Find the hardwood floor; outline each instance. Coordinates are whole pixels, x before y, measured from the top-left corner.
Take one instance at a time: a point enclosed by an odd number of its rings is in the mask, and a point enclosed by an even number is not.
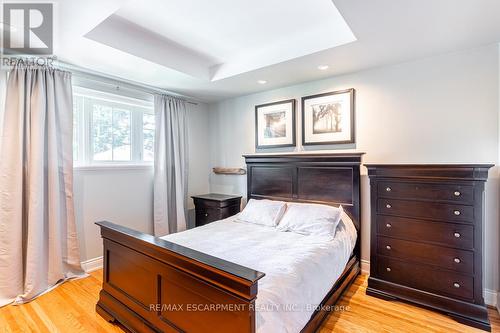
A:
[[[70,281],[29,303],[18,306],[7,306],[0,309],[0,332],[59,332],[63,333],[84,332],[124,332],[118,326],[108,323],[95,312],[95,305],[98,299],[98,294],[100,290],[102,281],[102,270],[91,273],[90,277],[78,280]]]
[[[367,275],[360,275],[338,303],[339,307],[346,307],[331,314],[325,321],[320,329],[320,333],[333,332],[337,333],[348,332],[400,332],[461,333],[486,332],[459,323],[445,315],[401,302],[391,301],[385,301],[365,294],[367,283]],[[496,309],[489,309],[489,315],[492,326],[492,332],[500,332],[500,316]]]
[[[119,332],[123,332],[119,326],[108,323],[98,315],[94,310],[102,280],[102,271],[92,272],[90,277],[69,282],[29,303],[21,306],[7,306],[0,309],[0,332]],[[335,332],[440,332],[453,333],[484,332],[460,324],[443,315],[403,303],[383,301],[366,295],[366,276],[360,276],[351,287],[338,304],[339,309],[330,315],[320,329],[320,333]],[[497,311],[490,309],[490,318],[494,332],[500,332],[500,317]]]

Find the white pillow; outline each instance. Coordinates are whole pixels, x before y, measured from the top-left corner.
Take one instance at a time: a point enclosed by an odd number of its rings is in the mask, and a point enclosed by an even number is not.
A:
[[[289,231],[305,235],[325,236],[334,237],[336,228],[340,220],[342,209],[336,207],[318,204],[287,203],[287,208],[283,217],[278,225],[277,229],[281,231]]]
[[[238,219],[242,221],[257,224],[268,226],[276,227],[283,214],[286,209],[286,202],[269,200],[265,199],[259,200],[250,199],[245,207],[242,212],[238,215]]]
[[[341,211],[341,215],[340,219],[344,225],[351,239],[353,246],[356,242],[357,238],[357,230],[352,220],[349,216],[345,211],[341,205],[340,207]]]

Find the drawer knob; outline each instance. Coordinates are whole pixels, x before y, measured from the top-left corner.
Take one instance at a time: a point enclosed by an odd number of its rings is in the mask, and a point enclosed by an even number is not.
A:
[[[391,246],[389,245],[387,245],[386,248],[387,250],[391,250]]]
[[[461,236],[462,235],[458,232],[455,232],[454,235],[455,238],[460,238]]]
[[[387,228],[391,228],[393,226],[389,223],[387,223],[386,226]]]
[[[459,263],[462,261],[458,258],[454,258],[454,262],[458,264]]]
[[[392,190],[391,187],[386,187],[386,191],[389,192]]]
[[[391,268],[389,267],[387,267],[386,270],[387,272],[391,272]]]
[[[460,284],[455,282],[453,285],[455,288],[460,288]]]
[[[393,207],[389,204],[386,204],[386,208],[390,209],[391,208]]]
[[[461,213],[459,210],[454,210],[454,215],[459,216]]]
[[[461,192],[459,191],[455,191],[454,194],[454,196],[459,197],[461,194]]]
[[[206,213],[204,215],[205,217],[209,217],[207,216],[210,214]]]

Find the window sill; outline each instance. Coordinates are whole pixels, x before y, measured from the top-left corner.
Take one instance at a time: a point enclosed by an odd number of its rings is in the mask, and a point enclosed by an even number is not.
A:
[[[108,170],[112,171],[119,170],[153,170],[153,164],[103,164],[101,165],[78,165],[73,167],[74,171],[104,171]]]

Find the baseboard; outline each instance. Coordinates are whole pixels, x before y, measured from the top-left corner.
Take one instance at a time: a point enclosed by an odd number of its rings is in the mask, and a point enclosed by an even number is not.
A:
[[[367,260],[363,260],[362,258],[361,263],[361,273],[369,275],[370,273],[370,262]]]
[[[496,307],[500,314],[500,293],[496,291],[488,289],[483,289],[483,295],[486,305],[493,307]],[[368,274],[369,276],[370,270],[370,261],[361,259],[361,270],[362,274]]]
[[[498,305],[497,298],[498,300],[498,295],[497,291],[490,290],[488,289],[484,289],[483,292],[484,302],[485,300],[486,305],[493,307],[497,307]]]
[[[81,262],[82,267],[86,273],[89,273],[96,270],[101,269],[102,269],[103,265],[103,256],[95,258],[85,261]]]

